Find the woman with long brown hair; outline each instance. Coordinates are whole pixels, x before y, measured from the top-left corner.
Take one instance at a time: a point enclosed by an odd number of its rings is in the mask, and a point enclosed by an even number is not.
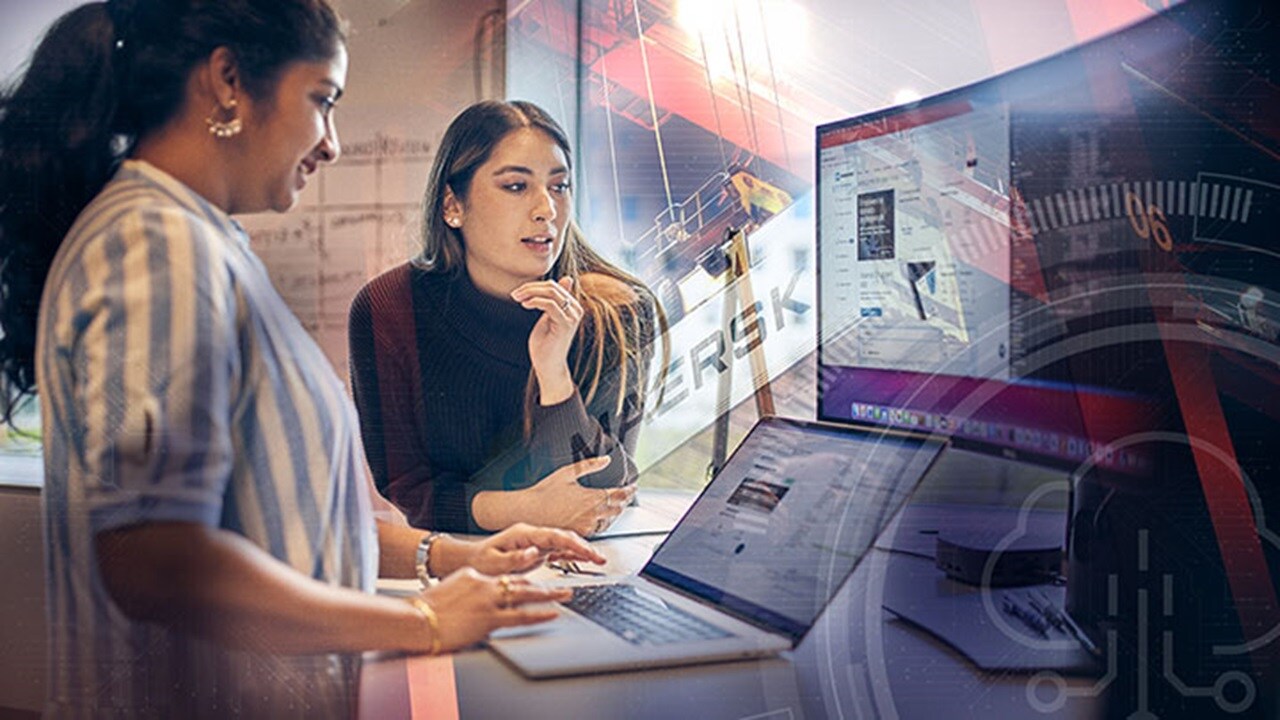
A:
[[[653,295],[636,279],[596,254],[572,220],[571,150],[563,129],[538,106],[524,101],[485,101],[467,108],[450,124],[437,151],[425,197],[421,252],[416,258],[370,281],[353,302],[350,321],[350,349],[354,392],[376,485],[417,527],[488,532],[522,521],[591,533],[603,530],[632,498],[636,469],[631,458],[643,413],[648,368],[654,341],[665,321]],[[546,476],[567,462],[598,456],[600,469],[579,481]]]

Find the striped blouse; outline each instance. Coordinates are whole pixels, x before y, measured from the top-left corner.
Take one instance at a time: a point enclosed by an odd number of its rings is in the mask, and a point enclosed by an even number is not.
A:
[[[143,522],[189,521],[238,533],[299,572],[326,583],[372,591],[377,565],[376,537],[363,481],[364,461],[353,407],[331,365],[280,298],[238,224],[177,180],[145,162],[128,161],[70,229],[51,270],[41,305],[37,359],[45,451],[44,511],[47,555],[46,575],[50,641],[49,717],[351,716],[357,669],[354,659],[323,655],[288,658],[231,650],[151,624],[133,622],[112,602],[99,573],[94,550],[94,534]]]

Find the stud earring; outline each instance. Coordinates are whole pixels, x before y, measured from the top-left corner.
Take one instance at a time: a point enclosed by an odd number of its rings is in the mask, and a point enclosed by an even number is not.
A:
[[[242,122],[236,111],[237,102],[233,97],[226,108],[216,104],[210,114],[206,119],[209,133],[217,139],[227,139],[239,134],[243,128]],[[230,113],[230,119],[224,121],[215,119],[219,113]]]
[[[461,222],[460,218],[454,217],[446,218],[446,222],[450,227],[457,228],[460,226]]]

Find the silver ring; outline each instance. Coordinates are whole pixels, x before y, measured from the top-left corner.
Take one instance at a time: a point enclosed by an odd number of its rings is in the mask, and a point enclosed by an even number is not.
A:
[[[561,310],[567,312],[571,304],[571,299],[567,297],[561,305]]]

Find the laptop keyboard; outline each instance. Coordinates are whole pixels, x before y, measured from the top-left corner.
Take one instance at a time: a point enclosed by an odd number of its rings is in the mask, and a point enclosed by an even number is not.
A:
[[[562,604],[634,645],[657,645],[731,637],[729,633],[680,609],[664,605],[643,596],[633,586],[611,584],[574,587],[573,598]]]

